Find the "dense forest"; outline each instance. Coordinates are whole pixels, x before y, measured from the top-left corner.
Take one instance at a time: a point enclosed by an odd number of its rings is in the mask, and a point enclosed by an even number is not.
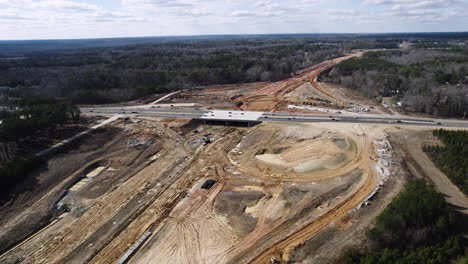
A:
[[[464,193],[468,195],[468,131],[461,130],[455,131],[440,129],[433,131],[434,136],[438,137],[443,142],[444,146],[430,146],[428,145],[424,146],[424,150],[432,160]]]
[[[444,45],[440,44],[424,44],[420,43],[409,49],[368,52],[363,57],[346,61],[338,65],[322,76],[323,80],[340,84],[358,90],[368,97],[373,98],[392,97],[394,103],[400,103],[404,110],[444,117],[455,117],[468,118],[468,47],[462,43]]]
[[[248,35],[218,36],[171,37],[74,40],[20,41],[0,41],[0,93],[11,98],[46,97],[69,97],[73,103],[84,104],[108,103],[132,100],[146,95],[215,84],[229,84],[260,81],[274,81],[289,77],[299,70],[322,61],[340,56],[355,49],[378,49],[383,51],[367,53],[363,58],[350,60],[340,64],[322,77],[327,80],[360,90],[367,96],[379,99],[383,96],[392,96],[395,102],[401,102],[406,110],[446,117],[466,117],[468,109],[467,83],[468,55],[468,33],[422,33],[418,34],[374,34],[368,35],[348,34]],[[411,49],[397,50],[401,43],[411,44]]]
[[[351,250],[341,260],[341,264],[419,264],[423,263],[440,264],[452,263],[456,264],[467,263],[468,257],[468,252],[465,239],[462,234],[467,231],[462,216],[452,211],[445,201],[443,194],[436,192],[433,186],[426,184],[422,179],[409,181],[403,191],[396,196],[385,210],[377,217],[375,227],[370,230],[367,235],[373,242],[374,246],[362,252]]]
[[[26,99],[19,101],[17,106],[18,110],[4,119],[2,121],[0,128],[0,141],[19,141],[21,138],[34,136],[37,131],[43,129],[51,131],[58,125],[63,125],[67,122],[78,122],[80,115],[80,110],[74,105],[66,101],[58,101],[51,99]]]
[[[68,97],[75,103],[109,103],[129,100],[148,95],[212,84],[228,84],[259,81],[274,81],[289,77],[299,70],[322,61],[340,56],[353,49],[376,48],[396,48],[403,38],[426,39],[426,36],[390,35],[358,35],[300,34],[298,35],[243,35],[221,36],[167,37],[115,39],[24,41],[0,41],[0,91],[11,98],[44,97]]]
[[[339,43],[321,42],[312,37],[289,36],[281,37],[263,37],[190,38],[181,40],[164,41],[132,45],[24,53],[17,59],[0,59],[0,86],[9,97],[29,97],[33,96],[56,97],[69,97],[75,103],[108,103],[134,99],[145,95],[189,88],[196,86],[215,84],[226,84],[261,81],[272,81],[289,77],[293,73],[303,68],[322,61],[340,56],[348,49]]]

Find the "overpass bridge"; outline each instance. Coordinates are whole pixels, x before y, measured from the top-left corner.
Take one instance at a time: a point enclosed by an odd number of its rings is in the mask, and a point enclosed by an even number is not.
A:
[[[82,113],[87,114],[118,115],[133,116],[148,116],[174,118],[184,118],[200,120],[208,124],[223,124],[228,125],[232,124],[250,126],[266,121],[271,122],[312,123],[317,122],[367,123],[370,124],[384,124],[407,125],[419,126],[442,127],[451,127],[468,128],[468,121],[451,119],[440,119],[416,118],[405,116],[396,116],[368,114],[347,115],[333,114],[332,115],[294,112],[273,112],[251,111],[227,110],[178,109],[162,109],[131,107],[120,108],[118,107],[105,107],[101,108],[81,108]]]

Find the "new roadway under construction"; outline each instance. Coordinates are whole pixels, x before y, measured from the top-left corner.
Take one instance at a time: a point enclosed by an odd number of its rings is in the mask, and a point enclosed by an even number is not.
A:
[[[172,93],[148,104],[131,104],[100,107],[82,106],[83,115],[96,121],[93,129],[41,153],[48,158],[48,169],[38,173],[38,190],[23,195],[7,209],[0,209],[2,215],[0,239],[9,243],[2,246],[1,263],[169,263],[334,263],[343,250],[364,240],[364,231],[399,191],[409,177],[430,177],[438,189],[451,198],[450,202],[463,210],[468,207],[467,198],[440,173],[428,175],[428,171],[439,171],[420,150],[407,148],[407,144],[414,146],[439,143],[430,135],[433,128],[467,129],[468,121],[418,117],[395,113],[376,103],[372,105],[364,98],[346,98],[345,88],[335,88],[317,81],[318,75],[343,60],[362,55],[358,53],[313,66],[288,79],[278,82],[209,87]],[[66,151],[56,152],[60,148],[67,148],[71,141],[79,141]],[[373,111],[354,111],[357,107]],[[312,103],[316,108],[303,107]]]

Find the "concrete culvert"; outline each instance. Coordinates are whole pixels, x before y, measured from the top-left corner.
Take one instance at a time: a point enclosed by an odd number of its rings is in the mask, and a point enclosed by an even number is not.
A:
[[[210,179],[206,181],[205,182],[201,187],[203,189],[209,189],[218,181],[211,179]]]

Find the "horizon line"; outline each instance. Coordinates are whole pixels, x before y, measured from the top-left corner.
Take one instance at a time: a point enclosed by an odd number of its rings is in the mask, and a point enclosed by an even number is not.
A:
[[[225,36],[258,36],[291,35],[291,36],[296,35],[381,35],[404,34],[431,34],[452,33],[450,34],[459,33],[468,33],[468,31],[437,31],[433,32],[425,31],[397,31],[393,32],[346,32],[332,32],[310,33],[250,33],[242,34],[244,33],[234,34],[212,34],[190,35],[158,35],[137,36],[115,37],[75,38],[56,38],[34,39],[0,39],[0,42],[28,41],[58,41],[71,40],[69,41],[78,40],[95,40],[118,39],[132,39],[155,38],[167,38],[174,37],[172,38],[183,37],[202,37]]]

